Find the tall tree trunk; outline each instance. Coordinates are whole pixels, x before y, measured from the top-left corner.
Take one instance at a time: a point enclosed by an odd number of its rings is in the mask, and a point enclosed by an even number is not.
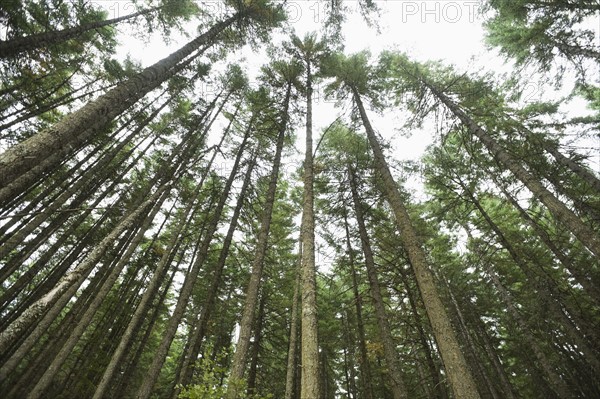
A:
[[[112,378],[126,351],[140,326],[156,292],[160,287],[164,270],[170,265],[172,259],[172,255],[179,247],[181,243],[181,236],[184,229],[188,227],[190,214],[194,215],[200,204],[196,204],[197,198],[191,200],[183,213],[181,221],[177,226],[173,234],[165,252],[158,263],[155,272],[146,289],[117,346],[93,395],[93,399],[100,399],[104,397]],[[202,187],[206,173],[198,186]],[[209,170],[214,159],[214,155],[209,163]],[[220,151],[219,147],[214,152]],[[196,193],[200,194],[200,188]]]
[[[514,262],[523,272],[542,300],[540,304],[541,308],[548,308],[553,318],[565,329],[566,335],[572,339],[591,367],[600,373],[600,360],[596,355],[597,351],[596,348],[592,348],[590,342],[598,341],[596,335],[592,329],[587,327],[587,322],[581,319],[576,310],[571,312],[571,317],[581,321],[579,326],[575,326],[570,318],[565,315],[563,308],[570,309],[565,304],[558,301],[559,295],[549,288],[553,283],[546,278],[546,274],[544,272],[540,281],[526,261],[526,256],[522,255],[518,250],[508,239],[498,225],[494,222],[474,195],[464,184],[463,189],[467,196],[477,209],[497,237],[501,244],[507,251]],[[588,337],[591,338],[588,343]]]
[[[240,12],[216,24],[203,34],[188,43],[167,57],[147,68],[127,81],[122,83],[97,99],[88,103],[80,109],[70,114],[51,127],[12,147],[0,155],[0,187],[5,185],[33,167],[42,163],[48,154],[59,153],[66,155],[71,152],[70,148],[75,148],[86,142],[99,131],[104,128],[115,118],[175,73],[180,62],[202,46],[214,44],[222,32],[237,21],[241,21],[247,16],[246,12]]]
[[[251,361],[248,376],[247,392],[248,396],[258,394],[256,385],[257,375],[257,370],[260,352],[260,348],[263,330],[262,332],[265,316],[264,311],[266,299],[266,293],[263,292],[259,303],[255,326],[254,327],[254,336],[250,355]]]
[[[420,306],[417,306],[417,298],[409,282],[409,279],[406,273],[401,266],[397,266],[398,273],[401,278],[405,288],[407,297],[415,320],[415,325],[419,336],[419,340],[425,356],[428,369],[432,380],[435,396],[439,399],[447,399],[447,394],[444,383],[440,379],[440,371],[432,355],[432,350],[428,336],[423,327],[424,323],[421,315],[419,311]]]
[[[137,17],[149,14],[160,9],[162,7],[154,7],[120,17],[106,20],[92,22],[60,30],[56,31],[49,31],[4,41],[0,40],[0,58],[6,58],[13,57],[23,52],[35,49],[42,48],[58,44],[77,37],[88,31],[94,30],[128,20],[132,20]]]
[[[565,224],[576,237],[593,253],[597,256],[600,256],[600,240],[597,234],[590,227],[585,224],[569,209],[558,199],[537,179],[530,173],[516,160],[494,139],[480,126],[472,119],[456,104],[444,94],[430,84],[425,82],[426,85],[434,95],[439,100],[467,127],[470,133],[476,136],[496,159],[499,163],[508,169],[545,205],[556,218],[560,222]]]
[[[600,282],[595,282],[591,275],[584,270],[572,259],[565,254],[552,240],[547,232],[522,208],[518,202],[497,179],[494,179],[496,184],[507,199],[518,212],[522,219],[531,227],[546,246],[584,289],[596,304],[600,306]]]
[[[264,203],[254,260],[252,264],[250,280],[246,292],[246,297],[243,308],[239,337],[236,346],[229,378],[230,382],[226,395],[226,399],[236,399],[239,394],[239,383],[243,377],[250,340],[251,330],[254,318],[262,276],[263,267],[268,245],[268,240],[273,208],[278,180],[285,134],[287,126],[290,99],[292,86],[288,83],[284,100],[284,106],[281,114],[283,119],[280,123],[272,169],[270,174],[268,187]]]
[[[378,278],[373,254],[368,234],[362,209],[363,205],[358,193],[357,182],[357,178],[352,167],[348,165],[349,178],[354,210],[361,242],[373,305],[375,309],[379,334],[384,347],[384,353],[389,374],[391,387],[394,399],[403,399],[407,398],[407,394],[405,386],[402,379],[401,369],[398,360],[398,353],[393,338],[387,316]]]
[[[527,345],[532,351],[537,361],[538,366],[544,373],[551,388],[561,399],[565,399],[573,397],[572,392],[565,382],[556,371],[535,338],[532,336],[530,328],[517,309],[510,294],[502,284],[496,272],[484,261],[483,264],[493,284],[498,291],[502,300],[506,305],[509,314],[522,332],[522,336],[527,343]]]
[[[302,279],[301,346],[302,382],[301,399],[321,399],[321,394],[319,390],[319,359],[318,336],[316,292],[316,271],[314,242],[315,238],[314,205],[314,182],[312,126],[312,83],[311,66],[310,61],[307,66],[307,95],[306,128],[306,144],[304,166],[304,191],[302,220],[301,224],[302,230]]]
[[[70,287],[79,285],[87,275],[95,266],[106,250],[121,234],[135,224],[142,214],[146,213],[169,185],[164,184],[152,196],[137,207],[124,217],[115,228],[110,232],[78,266],[62,278],[58,284],[50,291],[28,308],[0,334],[0,352],[4,352],[10,345],[13,340],[17,339],[23,331],[37,319],[65,293]]]
[[[428,315],[453,392],[457,398],[466,399],[480,399],[479,395],[474,381],[460,347],[446,310],[443,305],[425,256],[420,239],[412,223],[399,191],[388,167],[380,145],[368,118],[358,91],[353,90],[354,98],[359,110],[369,141],[374,153],[376,169],[383,180],[383,187],[388,202],[393,211],[397,225],[401,234],[403,245],[408,254],[416,278],[420,293]]]

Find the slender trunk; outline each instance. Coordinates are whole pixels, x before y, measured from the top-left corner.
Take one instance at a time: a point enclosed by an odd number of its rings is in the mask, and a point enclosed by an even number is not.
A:
[[[402,380],[402,373],[398,359],[398,355],[389,324],[378,278],[373,254],[368,234],[362,209],[363,205],[358,193],[357,182],[357,178],[352,167],[348,166],[349,177],[354,211],[358,227],[370,289],[373,305],[375,309],[379,334],[384,347],[384,353],[389,374],[392,391],[394,399],[403,399],[407,398],[406,389]]]
[[[440,380],[440,371],[436,364],[432,355],[432,349],[427,335],[423,327],[424,323],[421,315],[419,311],[420,306],[417,307],[416,296],[409,282],[408,277],[402,267],[397,266],[398,273],[401,277],[412,312],[415,319],[415,323],[419,336],[419,340],[425,356],[428,369],[432,380],[435,396],[439,399],[447,399],[447,393],[443,381]]]
[[[245,133],[243,140],[238,149],[238,152],[232,170],[220,196],[219,200],[208,227],[205,236],[200,245],[197,256],[184,281],[177,302],[176,306],[164,332],[163,337],[154,357],[143,383],[137,394],[137,399],[146,399],[151,395],[153,387],[157,380],[178,326],[182,318],[189,299],[192,293],[199,271],[208,255],[209,248],[216,230],[232,186],[238,171],[242,156],[246,146],[253,123],[251,121]]]
[[[65,293],[70,287],[77,286],[96,265],[97,261],[102,257],[107,248],[125,231],[135,224],[142,214],[143,215],[168,186],[164,185],[149,198],[123,218],[119,223],[94,249],[78,266],[62,278],[54,288],[29,307],[0,334],[0,352],[4,352],[9,346],[13,340],[17,339],[26,328],[37,319]]]
[[[263,267],[268,245],[268,239],[279,174],[285,134],[287,126],[289,105],[291,96],[291,84],[288,83],[285,97],[281,123],[279,129],[272,169],[263,209],[254,260],[252,265],[251,274],[246,293],[246,299],[244,304],[238,341],[236,345],[230,376],[230,383],[226,395],[227,399],[236,399],[239,394],[239,383],[243,377],[250,340],[251,330],[254,318],[262,276]]]
[[[552,295],[552,289],[547,286],[554,284],[543,275],[541,282],[533,272],[530,266],[525,260],[526,256],[522,255],[518,250],[506,237],[501,229],[491,218],[474,195],[463,184],[463,189],[470,200],[474,205],[497,237],[501,244],[507,251],[515,263],[523,272],[533,287],[536,288],[538,295],[543,302],[539,305],[543,308],[547,307],[551,312],[552,316],[557,322],[563,326],[568,337],[572,339],[591,367],[600,373],[600,361],[596,356],[597,350],[591,347],[589,342],[597,341],[596,334],[590,329],[586,327],[588,322],[581,320],[579,328],[566,316],[562,308],[566,307],[564,303],[560,303],[557,298],[558,294]],[[576,311],[572,311],[571,315],[581,319]],[[591,338],[588,343],[588,337]],[[588,331],[587,337],[582,334],[586,335]]]
[[[573,398],[572,392],[565,382],[553,367],[551,362],[547,357],[539,345],[537,340],[532,335],[528,323],[524,320],[513,302],[510,294],[501,282],[497,274],[487,263],[483,262],[486,271],[500,295],[500,297],[507,307],[508,313],[518,326],[527,345],[532,351],[537,361],[538,367],[540,367],[545,375],[552,390],[562,399]]]
[[[518,212],[522,219],[531,227],[546,246],[584,289],[595,303],[600,305],[600,288],[586,271],[583,270],[556,245],[551,239],[548,233],[524,210],[512,195],[495,179],[496,184],[507,199]]]
[[[266,299],[266,295],[264,292],[260,300],[256,320],[256,324],[254,328],[254,338],[252,343],[252,347],[250,355],[251,361],[248,376],[247,392],[248,396],[257,394],[256,379],[257,381],[257,371],[262,335],[262,331],[264,320],[264,311]]]
[[[121,398],[126,396],[127,389],[131,383],[134,374],[138,367],[139,362],[145,350],[152,331],[160,315],[161,306],[164,302],[167,296],[178,268],[180,260],[173,269],[160,294],[157,290],[158,298],[152,312],[147,325],[136,349],[133,351],[133,344],[130,340],[129,347],[125,352],[134,353],[123,371],[118,384],[112,397]],[[165,267],[161,279],[164,279],[169,270]],[[139,325],[137,329],[133,332],[133,336],[137,336],[138,332],[142,325]],[[171,259],[168,263],[172,263],[176,250],[172,254]]]
[[[131,242],[127,250],[120,258],[92,300],[86,308],[84,314],[79,317],[77,324],[72,330],[68,339],[38,382],[28,396],[28,399],[36,399],[42,396],[47,387],[51,384],[53,378],[60,369],[64,362],[88,327],[98,309],[110,291],[125,266],[144,237],[146,231],[150,226],[161,206],[169,194],[169,190],[165,190],[161,197],[157,199],[153,209],[145,218],[136,235]]]
[[[572,159],[562,154],[555,145],[544,140],[542,143],[544,150],[553,156],[558,163],[564,166],[576,174],[599,194],[600,194],[600,179],[591,172],[591,171]]]
[[[497,160],[501,164],[512,172],[550,211],[555,216],[558,221],[565,224],[576,237],[593,253],[597,256],[600,256],[600,240],[597,234],[590,227],[585,224],[569,209],[557,198],[537,179],[530,173],[492,138],[487,132],[472,119],[456,104],[444,94],[428,83],[425,83],[432,93],[468,128],[471,133],[477,137]]]
[[[113,377],[119,365],[138,329],[149,307],[156,292],[160,287],[164,270],[170,265],[172,259],[172,255],[180,245],[182,232],[187,228],[190,221],[189,216],[194,214],[199,207],[196,203],[197,198],[191,200],[183,213],[181,220],[172,236],[165,252],[158,263],[155,272],[146,289],[117,346],[93,395],[93,399],[100,399],[104,397]],[[204,175],[199,185],[201,188],[204,181]],[[213,157],[208,165],[212,165]],[[196,192],[200,194],[200,188]]]
[[[184,353],[181,368],[175,379],[176,385],[186,385],[190,383],[194,370],[195,365],[194,362],[199,354],[202,341],[206,332],[206,329],[216,303],[218,295],[219,288],[222,283],[222,278],[226,260],[228,256],[229,251],[245,199],[247,190],[250,184],[252,174],[255,164],[255,155],[248,166],[244,179],[230,223],[227,233],[223,241],[222,247],[214,270],[212,274],[211,282],[198,319],[197,325],[189,339],[190,343],[190,349],[189,353]],[[172,397],[175,399],[181,390],[175,387]]]
[[[369,141],[374,153],[376,169],[383,180],[384,192],[393,211],[398,228],[401,234],[403,245],[408,254],[417,282],[440,352],[453,392],[457,398],[466,399],[479,399],[479,395],[474,381],[460,347],[446,310],[443,305],[425,256],[420,239],[414,227],[399,191],[388,167],[380,145],[372,128],[358,92],[354,89],[354,98],[359,110]]]
[[[297,350],[298,344],[297,340],[298,336],[298,312],[301,283],[301,269],[299,266],[296,271],[296,276],[292,301],[292,305],[290,317],[290,328],[287,361],[286,374],[285,399],[294,399],[294,388],[297,372]],[[299,243],[299,253],[300,267],[302,256],[302,241],[300,238]]]
[[[42,162],[50,154],[58,152],[64,155],[71,152],[70,148],[78,146],[86,142],[115,118],[148,93],[173,75],[177,69],[177,65],[187,57],[202,46],[214,44],[223,31],[237,21],[241,21],[247,16],[243,13],[238,13],[216,24],[206,32],[182,47],[167,57],[147,68],[127,81],[120,84],[112,90],[65,117],[55,125],[12,147],[0,155],[0,185],[5,185],[25,172]]]
[[[366,338],[363,319],[362,304],[362,298],[359,292],[358,285],[358,278],[354,264],[354,251],[351,244],[350,235],[346,211],[344,206],[344,223],[346,244],[349,260],[349,264],[352,281],[352,287],[356,312],[359,347],[361,359],[360,365],[362,388],[362,392],[365,399],[374,399],[372,381],[370,365],[366,343]]]
[[[313,155],[312,126],[312,79],[310,67],[310,62],[307,66],[307,106],[306,129],[306,144],[304,166],[304,192],[302,222],[302,279],[301,346],[302,382],[301,399],[320,399],[322,395],[319,391],[319,358],[316,289],[316,271],[314,242],[315,238],[314,205],[314,191],[313,182],[314,178]]]
[[[0,41],[0,58],[7,58],[14,57],[20,53],[35,49],[44,48],[64,42],[70,39],[77,38],[86,32],[99,29],[103,27],[116,24],[120,22],[133,19],[137,17],[149,14],[161,8],[159,7],[154,7],[120,17],[106,20],[92,22],[57,31],[50,31],[12,39],[5,41]]]

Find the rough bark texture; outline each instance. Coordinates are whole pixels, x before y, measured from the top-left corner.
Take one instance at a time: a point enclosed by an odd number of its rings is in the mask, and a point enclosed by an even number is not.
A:
[[[34,136],[10,148],[0,155],[0,186],[4,186],[32,168],[42,163],[48,155],[58,153],[66,155],[90,138],[132,105],[171,76],[175,71],[177,64],[200,47],[214,42],[220,33],[236,21],[242,19],[244,14],[236,14],[216,24],[206,32],[188,43],[167,57],[147,68],[127,81],[122,83],[97,99],[88,103],[77,111],[73,112],[51,127],[40,132]]]
[[[302,380],[301,399],[316,399],[321,397],[319,390],[319,361],[316,296],[316,271],[314,241],[315,237],[314,206],[314,193],[313,182],[314,178],[313,157],[312,126],[312,78],[310,70],[310,63],[307,65],[307,107],[306,130],[306,144],[304,166],[304,190],[302,224],[302,275],[301,348]]]
[[[399,191],[388,167],[380,145],[368,118],[358,91],[354,90],[354,98],[359,110],[369,141],[374,153],[376,167],[383,181],[383,187],[388,202],[393,211],[402,239],[402,243],[409,256],[410,262],[415,274],[420,293],[428,315],[453,392],[457,398],[466,399],[476,399],[480,398],[474,381],[462,352],[446,311],[441,300],[432,274],[429,268],[421,242],[412,223]]]

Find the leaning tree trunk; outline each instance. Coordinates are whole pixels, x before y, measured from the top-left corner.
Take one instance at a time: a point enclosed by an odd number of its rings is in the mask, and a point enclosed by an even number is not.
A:
[[[94,249],[79,265],[61,279],[55,287],[41,298],[30,306],[0,334],[0,352],[4,352],[11,344],[11,342],[19,337],[23,331],[27,328],[37,319],[65,293],[70,287],[78,285],[82,280],[95,266],[97,262],[103,255],[107,248],[125,231],[133,226],[137,221],[155,202],[160,196],[169,186],[166,184],[161,187],[148,199],[141,204],[122,219],[119,223]]]
[[[505,197],[518,212],[522,219],[533,229],[540,239],[565,268],[583,288],[590,298],[598,305],[600,305],[600,287],[595,280],[572,259],[565,254],[563,250],[559,248],[557,244],[553,242],[549,234],[522,208],[518,202],[497,179],[493,178],[497,187],[501,190]]]
[[[175,386],[172,397],[176,399],[180,391],[179,386],[187,386],[191,381],[195,365],[194,362],[197,359],[210,317],[218,296],[219,288],[222,283],[222,278],[225,265],[234,234],[237,228],[238,220],[246,197],[246,193],[251,182],[252,172],[255,165],[255,156],[250,161],[238,197],[226,236],[225,236],[216,265],[212,272],[212,279],[198,319],[196,327],[189,338],[190,346],[189,353],[182,353],[183,358],[179,373],[176,373]]]
[[[354,89],[353,94],[375,158],[375,165],[383,182],[383,188],[388,202],[393,211],[398,228],[401,234],[402,243],[407,253],[416,278],[420,293],[428,315],[453,392],[457,398],[466,399],[480,399],[474,380],[468,367],[445,308],[442,302],[432,274],[429,268],[421,242],[411,220],[402,198],[387,164],[381,148],[367,115],[358,91]]]
[[[171,254],[180,246],[182,233],[188,225],[189,221],[188,217],[192,214],[192,216],[200,205],[195,203],[198,198],[190,200],[189,204],[184,211],[182,217],[182,222],[178,224],[176,230],[173,234],[166,251],[158,262],[155,272],[148,285],[116,348],[93,395],[93,399],[100,399],[104,397],[114,375],[126,351],[140,326],[156,292],[159,288],[161,283],[164,270],[170,265],[171,259]],[[204,179],[204,175],[198,186],[203,186]],[[209,169],[214,159],[214,155],[209,163]],[[220,151],[220,147],[214,151]],[[200,193],[200,189],[198,189],[198,194]]]
[[[389,324],[378,278],[373,254],[365,223],[362,207],[363,205],[358,193],[357,184],[357,178],[354,171],[349,164],[348,169],[353,205],[353,209],[355,214],[364,257],[372,300],[375,310],[380,338],[384,347],[384,354],[389,374],[392,391],[394,399],[407,399],[407,394],[406,389],[402,379],[402,373],[398,359],[398,355]]]
[[[426,87],[467,127],[470,133],[476,136],[496,159],[498,162],[509,170],[546,206],[558,221],[565,224],[574,235],[593,253],[597,256],[600,256],[600,239],[597,233],[584,223],[543,185],[543,184],[530,173],[516,160],[486,131],[471,118],[455,103],[443,93],[430,84],[425,82]]]
[[[85,143],[114,119],[149,92],[176,73],[178,64],[187,57],[202,46],[214,44],[222,32],[237,21],[241,21],[246,17],[246,13],[238,13],[216,24],[203,34],[188,43],[167,57],[147,68],[127,81],[122,83],[97,99],[88,103],[80,109],[70,114],[51,127],[12,147],[0,155],[0,187],[5,185],[25,172],[42,163],[49,154],[60,153],[65,156],[71,153],[70,148],[76,148],[80,145]]]
[[[246,298],[243,309],[239,336],[234,355],[226,398],[235,399],[241,394],[239,383],[243,377],[254,317],[261,283],[264,260],[267,252],[270,227],[278,180],[287,121],[289,117],[288,112],[291,94],[291,84],[288,82],[282,115],[283,120],[279,128],[274,159],[263,209],[255,256],[252,266],[250,279],[246,293]]]
[[[129,245],[127,250],[120,258],[90,303],[86,307],[85,312],[78,318],[77,323],[71,332],[68,339],[28,396],[28,399],[36,399],[42,396],[44,392],[48,387],[77,343],[88,327],[95,314],[114,285],[114,284],[136,249],[144,237],[146,231],[150,226],[161,206],[168,196],[169,192],[165,191],[160,199],[158,199],[152,211],[146,217],[135,236]]]
[[[77,37],[87,32],[128,20],[131,20],[137,17],[149,14],[161,8],[162,7],[154,7],[120,17],[106,20],[92,22],[56,31],[49,31],[4,41],[0,41],[0,58],[6,58],[13,57],[23,52],[55,45]]]

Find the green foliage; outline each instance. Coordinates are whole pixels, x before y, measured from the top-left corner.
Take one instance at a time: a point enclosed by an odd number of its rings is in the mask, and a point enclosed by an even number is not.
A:
[[[199,384],[195,384],[182,388],[181,392],[178,397],[180,399],[222,399],[225,395],[230,384],[236,384],[240,393],[239,399],[271,399],[274,397],[270,394],[265,395],[253,394],[248,394],[245,381],[239,381],[233,382],[227,379],[228,368],[221,366],[221,362],[227,355],[224,351],[217,353],[216,360],[209,357],[203,357],[197,363],[196,368],[198,375]],[[212,353],[212,348],[208,347],[205,353]]]

